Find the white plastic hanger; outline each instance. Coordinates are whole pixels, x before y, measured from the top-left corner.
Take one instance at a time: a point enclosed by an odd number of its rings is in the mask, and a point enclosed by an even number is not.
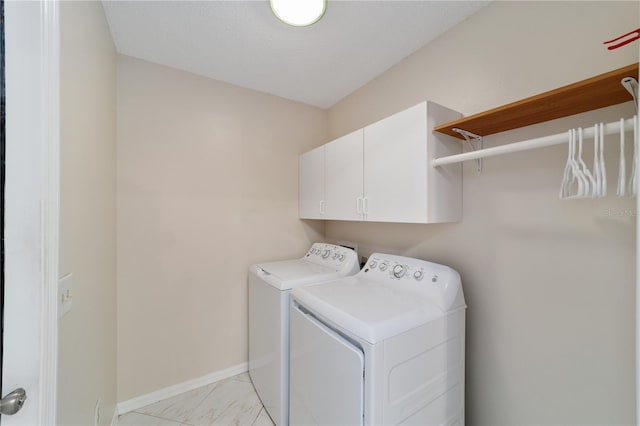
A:
[[[602,173],[599,154],[600,148],[600,128],[599,124],[594,124],[594,159],[593,161],[594,175],[596,183],[595,191],[593,193],[593,197],[601,197],[602,179]]]
[[[634,116],[633,125],[634,146],[632,166],[630,179],[629,184],[629,193],[628,195],[632,196],[637,195],[637,178],[638,144],[638,116]]]
[[[583,173],[578,159],[577,140],[577,133],[576,129],[572,129],[573,161],[573,172],[578,182],[578,188],[577,192],[574,197],[577,198],[582,198],[588,196],[588,191],[589,183],[587,179]]]
[[[626,170],[625,147],[625,141],[624,120],[622,117],[620,120],[620,145],[619,168],[619,172],[617,190],[616,194],[621,197],[626,195]]]
[[[574,128],[568,131],[569,138],[568,147],[568,156],[560,192],[560,199],[580,198],[584,197],[586,193],[585,192],[586,180],[580,171],[580,167],[575,157],[576,155],[576,148],[575,144],[576,140],[576,132]],[[577,188],[574,192],[574,187],[577,182]]]
[[[579,164],[581,173],[585,183],[584,192],[583,196],[586,197],[593,196],[594,190],[595,192],[596,182],[593,176],[587,166],[582,157],[583,143],[583,129],[578,127],[578,164]]]
[[[604,158],[604,123],[600,123],[599,128],[599,146],[598,157],[600,168],[601,176],[599,196],[602,197],[606,196],[607,192],[607,183],[606,170]]]
[[[559,196],[560,199],[565,199],[568,194],[568,184],[570,177],[571,162],[570,164],[571,156],[571,130],[569,130],[568,133],[569,140],[568,145],[568,158],[564,169],[563,178],[561,182],[561,186]]]

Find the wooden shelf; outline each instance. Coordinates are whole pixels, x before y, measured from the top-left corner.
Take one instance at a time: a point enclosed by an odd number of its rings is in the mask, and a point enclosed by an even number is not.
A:
[[[633,99],[621,84],[621,79],[625,77],[634,77],[638,79],[638,63],[606,73],[566,86],[480,113],[435,127],[435,131],[464,139],[459,133],[454,132],[452,128],[459,128],[483,136],[489,135],[593,110],[629,101]]]

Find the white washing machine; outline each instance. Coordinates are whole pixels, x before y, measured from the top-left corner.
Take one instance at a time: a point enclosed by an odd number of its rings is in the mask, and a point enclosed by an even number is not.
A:
[[[383,254],[373,254],[359,274],[318,286],[296,289],[292,291],[290,341],[290,425],[464,425],[465,311],[465,303],[459,274],[449,267],[416,259]]]
[[[288,426],[289,378],[289,310],[291,289],[332,280],[357,273],[359,269],[359,260],[355,251],[345,247],[322,243],[314,243],[305,256],[299,259],[252,265],[249,271],[249,374],[256,391],[270,416],[277,426]]]

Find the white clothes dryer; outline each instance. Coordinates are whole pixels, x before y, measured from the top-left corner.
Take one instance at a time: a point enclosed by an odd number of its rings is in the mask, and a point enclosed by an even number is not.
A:
[[[299,259],[252,265],[249,271],[249,374],[256,391],[271,418],[277,426],[288,426],[289,378],[289,319],[290,293],[291,289],[332,280],[357,273],[359,269],[359,260],[355,251],[345,247],[322,243],[314,243],[306,255]]]
[[[416,259],[385,254],[373,254],[359,274],[317,286],[295,289],[292,293],[290,339],[290,425],[464,425],[465,307],[465,303],[459,274],[449,267]]]

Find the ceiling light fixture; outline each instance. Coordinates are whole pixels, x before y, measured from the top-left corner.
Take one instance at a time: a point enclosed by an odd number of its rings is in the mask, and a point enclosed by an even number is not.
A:
[[[269,0],[270,5],[273,12],[281,21],[293,26],[307,26],[313,24],[321,19],[325,12],[327,3],[326,0]]]

